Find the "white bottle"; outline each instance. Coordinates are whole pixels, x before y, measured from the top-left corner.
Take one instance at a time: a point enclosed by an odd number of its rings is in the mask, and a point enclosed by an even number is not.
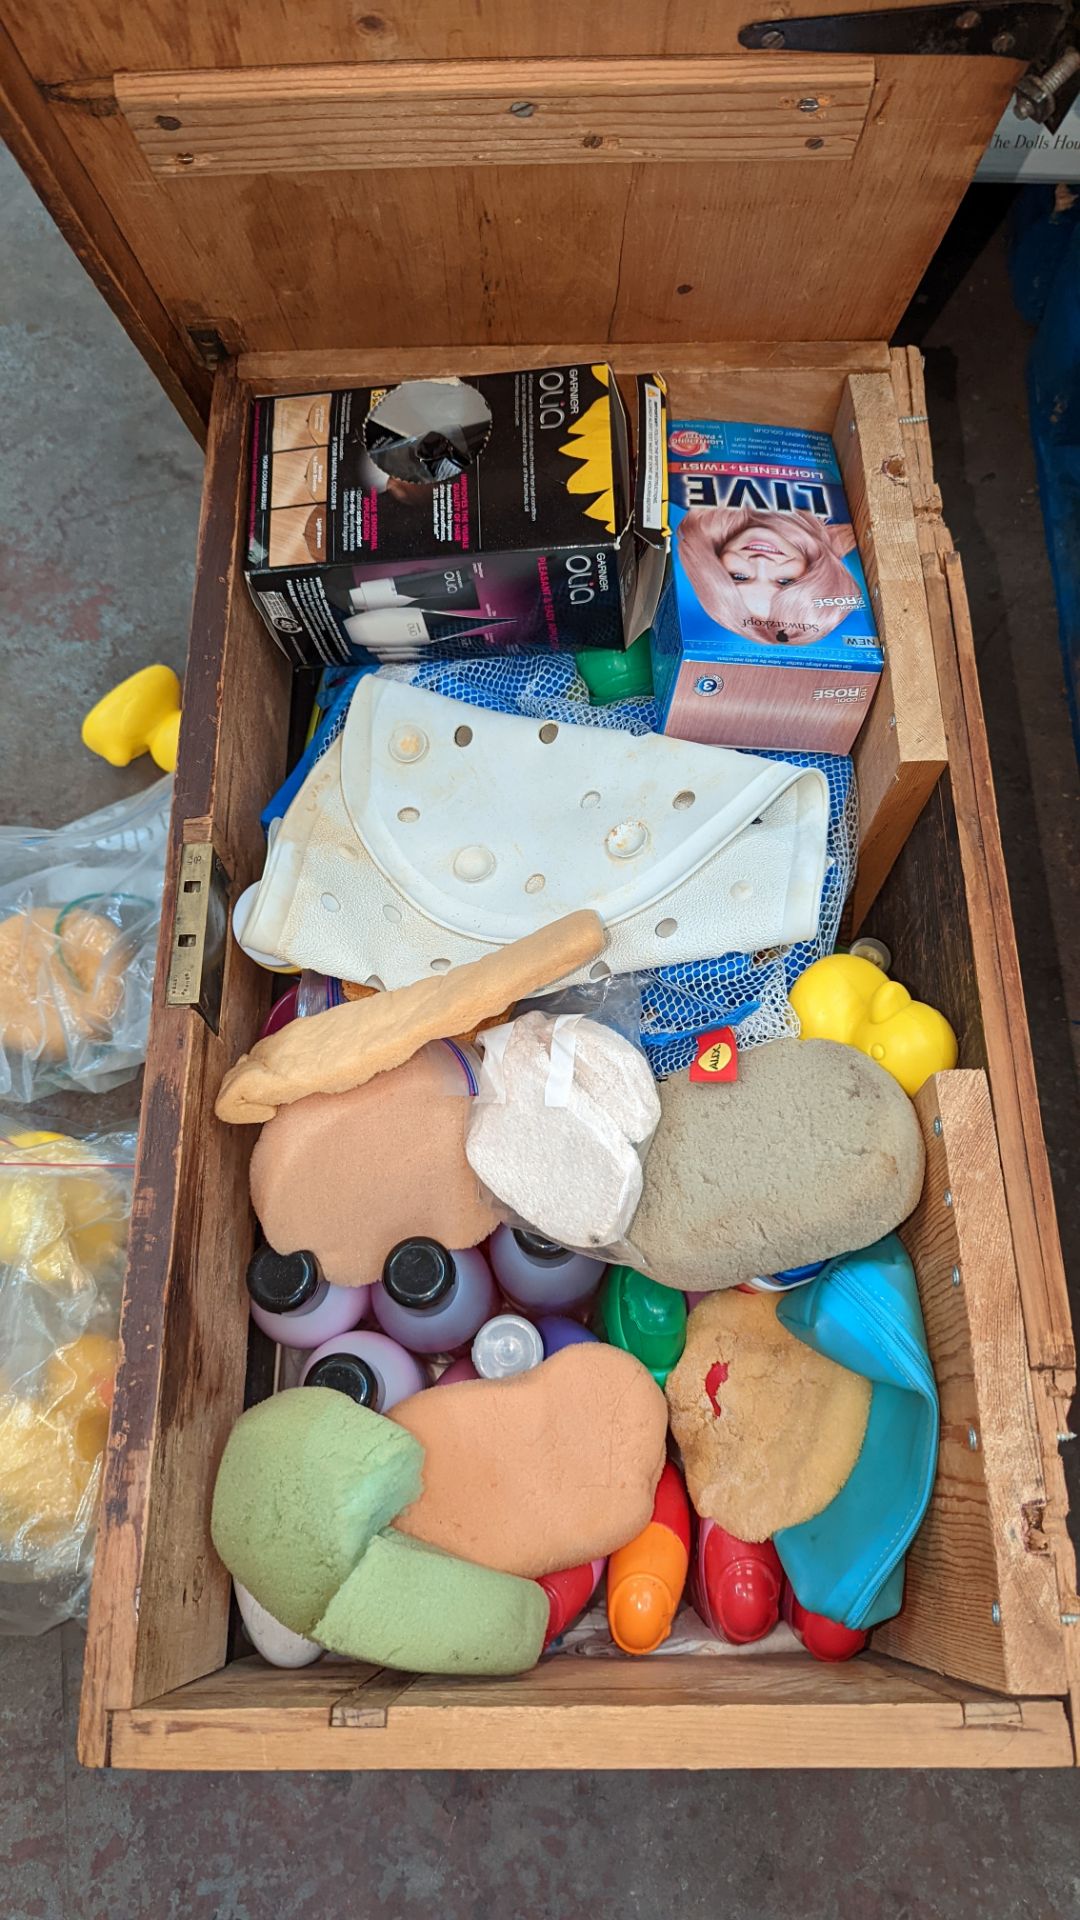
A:
[[[491,1380],[507,1378],[540,1365],[545,1357],[542,1337],[537,1328],[521,1316],[512,1314],[501,1314],[486,1322],[479,1330],[474,1339],[471,1352],[472,1363],[481,1378]]]

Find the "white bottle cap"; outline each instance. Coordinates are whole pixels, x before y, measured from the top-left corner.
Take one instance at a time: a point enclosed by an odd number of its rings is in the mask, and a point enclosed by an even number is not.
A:
[[[504,1313],[485,1323],[475,1337],[471,1352],[472,1362],[478,1374],[485,1379],[506,1378],[539,1365],[545,1359],[542,1338],[536,1327],[522,1316]]]

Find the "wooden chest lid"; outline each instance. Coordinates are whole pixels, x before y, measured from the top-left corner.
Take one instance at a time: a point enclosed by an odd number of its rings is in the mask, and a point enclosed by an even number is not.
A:
[[[143,0],[135,7],[80,0],[63,9],[30,9],[0,0],[0,80],[6,136],[65,231],[189,417],[205,411],[209,363],[223,352],[390,346],[877,339],[889,336],[947,225],[1020,69],[1011,58],[745,51],[739,31],[770,12],[748,0],[637,0],[593,8],[568,0],[374,0],[371,12],[344,0],[281,7],[277,0]],[[803,0],[785,13],[824,14],[831,0]],[[869,11],[894,12],[893,0],[871,0]]]

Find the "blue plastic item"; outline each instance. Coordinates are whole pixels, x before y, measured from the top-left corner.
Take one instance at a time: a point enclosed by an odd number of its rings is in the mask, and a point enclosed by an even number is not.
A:
[[[787,1575],[804,1608],[852,1628],[870,1628],[896,1615],[903,1599],[904,1557],[925,1512],[934,1482],[939,1423],[937,1390],[928,1355],[914,1269],[897,1235],[889,1235],[869,1248],[828,1262],[817,1280],[779,1299],[776,1316],[790,1332],[822,1355],[872,1380],[872,1396],[865,1438],[852,1474],[831,1503],[810,1521],[778,1531],[773,1541]]]

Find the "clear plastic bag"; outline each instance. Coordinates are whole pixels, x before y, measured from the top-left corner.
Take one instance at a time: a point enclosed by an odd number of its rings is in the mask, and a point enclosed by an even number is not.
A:
[[[144,1059],[156,953],[172,782],[167,777],[136,795],[54,830],[0,827],[0,1099],[24,1105],[58,1089],[104,1092],[130,1078]]]
[[[476,1037],[482,1056],[466,1133],[466,1153],[472,1168],[511,1224],[536,1231],[564,1247],[605,1258],[620,1257],[642,1193],[642,1167],[661,1113],[651,1069],[637,1038],[640,1001],[633,976],[619,976],[607,982],[545,997],[503,1025],[487,1029]]]
[[[67,1618],[84,1615],[88,1597],[100,1486],[117,1351],[116,1341],[130,1210],[135,1144],[134,1132],[95,1135],[81,1140],[27,1128],[26,1121],[0,1116],[0,1634],[37,1634]]]

